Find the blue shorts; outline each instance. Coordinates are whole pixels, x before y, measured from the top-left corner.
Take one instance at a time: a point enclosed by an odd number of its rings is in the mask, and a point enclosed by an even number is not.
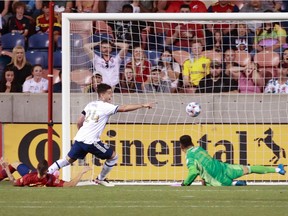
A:
[[[113,153],[113,149],[100,141],[94,144],[86,144],[82,142],[75,141],[71,149],[68,154],[68,156],[72,159],[84,159],[88,152],[100,159],[110,159]]]
[[[32,171],[28,166],[24,164],[20,164],[19,166],[18,164],[17,170],[20,175],[23,176],[30,173]]]

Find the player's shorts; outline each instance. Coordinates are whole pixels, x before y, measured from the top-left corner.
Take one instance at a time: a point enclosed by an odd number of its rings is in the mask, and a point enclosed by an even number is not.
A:
[[[19,166],[18,164],[17,170],[20,175],[23,176],[30,173],[31,171],[31,170],[28,166],[24,164],[20,164]]]
[[[113,153],[113,149],[100,141],[96,142],[98,143],[90,144],[86,144],[82,142],[75,141],[71,149],[68,154],[69,157],[73,159],[84,159],[88,152],[100,159],[110,159]]]
[[[225,172],[225,174],[230,180],[231,178],[231,185],[233,181],[233,180],[243,176],[244,175],[243,166],[244,165],[231,164],[227,164]],[[229,186],[228,184],[227,186]]]

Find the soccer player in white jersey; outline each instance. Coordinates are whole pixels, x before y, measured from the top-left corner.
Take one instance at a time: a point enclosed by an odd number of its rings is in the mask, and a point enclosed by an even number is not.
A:
[[[103,82],[113,87],[117,85],[119,83],[120,67],[122,61],[125,57],[128,51],[129,45],[130,44],[115,42],[114,44],[110,41],[106,40],[102,40],[101,42],[92,43],[88,43],[84,45],[84,49],[85,51],[93,62],[94,71],[100,72],[102,74]],[[120,49],[119,53],[115,56],[111,56],[112,49],[113,45],[120,48]],[[100,52],[101,56],[98,55],[94,53],[94,47],[98,45],[100,45]]]
[[[111,104],[113,93],[112,88],[109,84],[102,83],[98,85],[97,91],[98,95],[98,100],[88,103],[82,112],[78,120],[77,125],[79,130],[74,138],[74,143],[66,158],[58,160],[51,165],[48,169],[48,173],[52,174],[57,170],[61,168],[71,164],[78,159],[84,159],[87,153],[90,153],[94,155],[98,158],[106,160],[100,173],[94,182],[106,186],[114,186],[112,183],[108,182],[106,178],[107,174],[111,171],[112,167],[117,163],[118,157],[116,153],[112,148],[105,144],[101,142],[100,137],[110,116],[119,112],[127,112],[137,110],[143,108],[152,108],[153,103],[135,104],[121,105],[119,106]]]

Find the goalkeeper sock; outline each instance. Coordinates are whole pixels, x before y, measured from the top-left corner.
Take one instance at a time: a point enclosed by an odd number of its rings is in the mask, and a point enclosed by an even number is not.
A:
[[[276,169],[273,167],[257,166],[250,166],[250,173],[264,174],[269,173],[276,173]]]
[[[1,181],[6,178],[8,177],[6,171],[3,169],[0,173],[0,181]],[[16,169],[12,166],[9,164],[8,167],[11,173],[11,174],[15,172]]]
[[[64,167],[68,165],[70,165],[70,163],[65,159],[60,159],[58,160],[51,165],[48,169],[48,173],[51,174],[53,174],[56,170],[60,170],[59,169]]]

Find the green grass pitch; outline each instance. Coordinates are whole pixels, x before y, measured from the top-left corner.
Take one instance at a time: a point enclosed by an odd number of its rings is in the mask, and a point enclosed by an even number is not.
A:
[[[52,215],[55,216],[87,216],[91,215],[108,216],[172,216],[187,216],[187,215],[200,216],[216,215],[226,216],[259,216],[288,216],[288,186],[257,186],[235,187],[210,187],[198,186],[182,187],[160,186],[117,186],[110,188],[99,186],[80,186],[72,188],[45,188],[13,187],[7,182],[0,182],[0,216],[15,216],[19,215],[40,216]]]

